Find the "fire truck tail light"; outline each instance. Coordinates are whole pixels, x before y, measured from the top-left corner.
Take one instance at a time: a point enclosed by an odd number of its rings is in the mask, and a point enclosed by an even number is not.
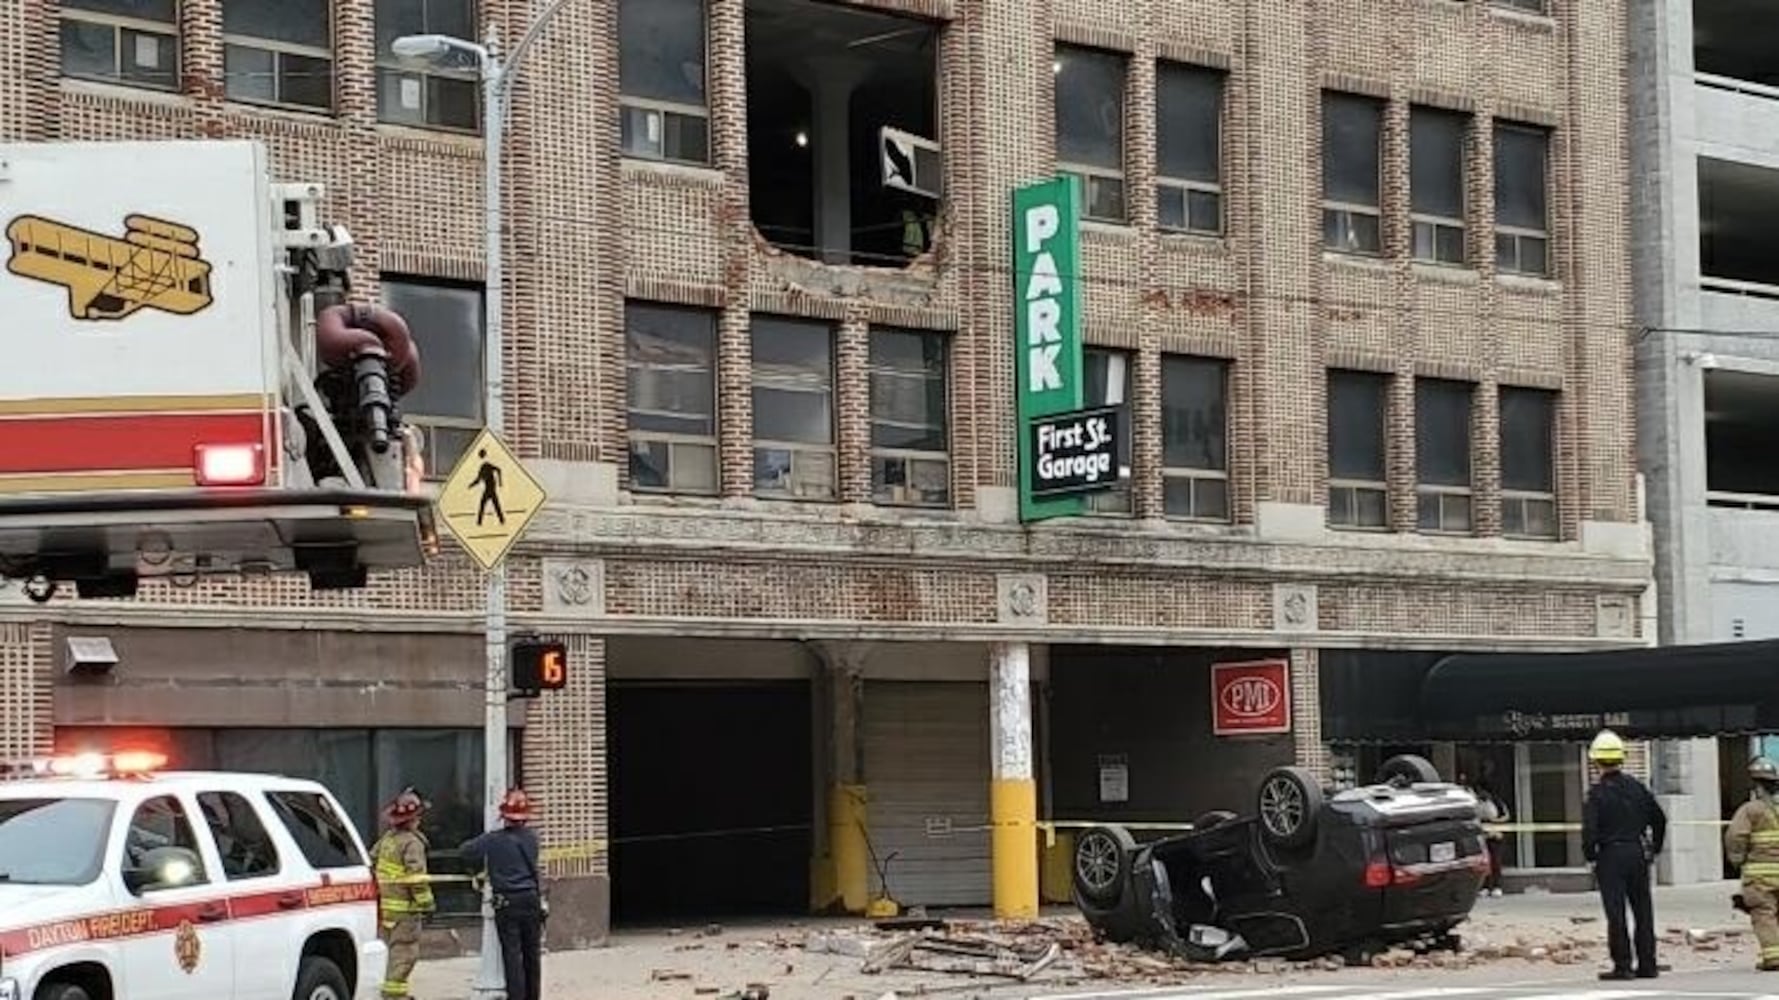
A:
[[[264,449],[260,443],[235,443],[231,444],[198,444],[195,448],[194,464],[197,482],[201,486],[249,486],[262,484],[265,479]]]

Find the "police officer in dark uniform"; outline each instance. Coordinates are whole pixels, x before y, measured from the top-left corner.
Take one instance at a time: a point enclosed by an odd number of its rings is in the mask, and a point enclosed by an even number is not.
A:
[[[1606,915],[1612,970],[1599,974],[1602,980],[1653,979],[1658,975],[1650,868],[1654,858],[1663,849],[1668,819],[1648,787],[1622,771],[1625,755],[1624,743],[1612,730],[1602,730],[1590,745],[1590,759],[1602,769],[1600,780],[1588,791],[1583,814],[1583,846],[1585,858],[1593,864]],[[1635,921],[1635,967],[1626,921],[1627,904]]]
[[[492,891],[497,934],[501,947],[505,981],[505,994],[508,1000],[541,1000],[541,948],[542,930],[547,911],[538,870],[539,845],[536,833],[527,825],[533,812],[527,794],[517,788],[508,793],[498,808],[504,827],[483,834],[463,844],[460,851],[470,871],[485,871]]]

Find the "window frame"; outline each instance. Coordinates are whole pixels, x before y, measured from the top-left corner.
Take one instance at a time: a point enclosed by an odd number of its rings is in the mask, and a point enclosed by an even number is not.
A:
[[[266,37],[224,32],[221,37],[225,67],[229,48],[241,48],[272,55],[274,98],[245,97],[229,92],[234,76],[225,74],[224,88],[226,99],[232,103],[277,108],[312,114],[333,114],[338,104],[336,58],[335,54],[338,43],[338,28],[333,3],[323,0],[322,4],[327,20],[328,45],[324,48],[280,41]],[[326,63],[328,79],[328,98],[325,106],[283,100],[283,60],[287,55],[319,60]],[[230,0],[220,0],[225,7]]]
[[[1164,233],[1209,237],[1223,237],[1226,229],[1223,165],[1225,139],[1228,73],[1213,68],[1176,60],[1158,59],[1156,68],[1157,90],[1155,113],[1157,227]],[[1213,116],[1216,147],[1215,168],[1217,177],[1216,181],[1178,177],[1166,173],[1161,165],[1160,144],[1165,121],[1160,82],[1162,75],[1171,71],[1214,78],[1216,85],[1215,107]],[[1195,227],[1192,203],[1194,194],[1212,196],[1215,200],[1215,225],[1210,228]],[[1182,226],[1174,226],[1162,221],[1162,202],[1172,194],[1180,198]]]
[[[1471,149],[1473,123],[1468,115],[1447,109],[1420,105],[1410,107],[1410,256],[1417,263],[1443,267],[1468,267],[1469,260],[1467,211],[1469,207],[1470,181],[1468,167],[1468,155]],[[1416,120],[1448,119],[1459,124],[1457,174],[1459,186],[1457,194],[1461,218],[1416,209],[1414,203],[1416,192],[1413,184]],[[1441,233],[1457,233],[1458,258],[1449,259],[1441,255]],[[1427,234],[1428,253],[1422,253],[1423,233]]]
[[[1130,81],[1131,53],[1059,41],[1052,45],[1053,77],[1051,86],[1053,98],[1052,133],[1057,152],[1054,173],[1077,178],[1081,186],[1080,210],[1083,221],[1112,225],[1130,225],[1131,217],[1127,178],[1129,171],[1129,138],[1127,124],[1131,98]],[[1122,70],[1119,87],[1119,128],[1116,149],[1119,165],[1116,169],[1066,160],[1061,152],[1061,97],[1057,92],[1060,86],[1061,64],[1065,50],[1092,56],[1108,57],[1117,60]],[[1101,194],[1113,191],[1119,211],[1116,215],[1096,214],[1094,210]]]
[[[482,130],[483,99],[479,68],[416,63],[379,49],[375,50],[373,62],[376,121],[381,125],[452,133],[462,135],[480,135]],[[431,120],[427,84],[435,79],[467,83],[473,96],[471,122],[465,125],[449,124]],[[388,117],[385,113],[384,88],[386,79],[399,82],[403,77],[412,77],[419,81],[421,105],[415,120]],[[452,0],[468,5],[467,24],[478,24],[483,12],[480,0]],[[372,0],[372,33],[375,38],[379,0]]]
[[[626,299],[624,306],[624,347],[626,454],[627,489],[635,493],[657,496],[683,496],[710,497],[720,495],[722,486],[721,429],[721,402],[718,375],[721,334],[716,311],[701,307],[639,299]],[[637,364],[632,348],[630,315],[633,308],[659,312],[680,313],[698,317],[709,334],[708,362],[704,367],[710,391],[711,411],[708,415],[712,432],[707,436],[661,431],[639,430],[633,425],[633,416],[637,411],[634,394],[628,390],[636,371],[680,371]],[[692,488],[673,482],[674,455],[682,448],[705,449],[709,454],[709,489]],[[668,483],[664,486],[642,485],[633,472],[637,444],[664,446],[669,451]],[[678,418],[685,414],[663,413]]]
[[[58,39],[58,75],[64,78],[167,93],[178,93],[182,90],[183,68],[186,56],[181,21],[183,0],[173,0],[173,19],[167,22],[64,5],[59,5],[57,11]],[[113,70],[111,75],[105,76],[69,72],[59,33],[62,24],[69,21],[110,29],[112,36]],[[151,35],[172,46],[172,63],[167,84],[126,76],[123,71],[125,55],[124,35],[126,31],[142,35]]]
[[[1325,88],[1321,93],[1322,130],[1318,140],[1321,144],[1322,164],[1320,183],[1322,226],[1322,245],[1325,252],[1357,257],[1380,258],[1385,255],[1387,238],[1383,207],[1385,154],[1384,145],[1385,103],[1375,97]],[[1329,197],[1331,162],[1329,154],[1329,105],[1336,103],[1369,104],[1373,109],[1377,138],[1376,159],[1378,167],[1372,183],[1376,203],[1370,204]],[[1376,228],[1375,246],[1361,245],[1355,239],[1362,230],[1356,223],[1360,219],[1372,220]],[[1330,240],[1331,229],[1341,232],[1343,239]]]
[[[1225,358],[1179,353],[1163,353],[1160,357],[1160,403],[1163,416],[1161,435],[1163,502],[1163,516],[1168,520],[1202,523],[1227,524],[1233,520],[1234,500],[1229,464],[1231,446],[1229,414],[1232,362]],[[1221,419],[1221,436],[1223,440],[1223,466],[1219,468],[1169,465],[1167,461],[1167,374],[1170,360],[1214,366],[1218,372]],[[1203,483],[1220,482],[1223,493],[1223,513],[1218,516],[1199,513],[1199,494]],[[1191,512],[1179,513],[1167,509],[1166,496],[1169,482],[1188,482]]]
[[[695,0],[700,10],[702,56],[704,103],[699,105],[630,95],[623,92],[621,69],[618,100],[620,127],[619,151],[622,158],[642,162],[702,166],[711,166],[714,158],[709,86],[709,70],[711,57],[709,0]],[[669,118],[696,119],[703,133],[704,159],[694,159],[667,155],[666,137],[669,133]],[[661,127],[660,156],[633,149],[625,139],[625,135],[635,135],[631,128],[633,114],[660,116]],[[621,26],[618,37],[620,64],[624,57]],[[619,0],[617,16],[621,20],[626,0]]]
[[[867,390],[867,449],[870,466],[872,502],[878,506],[935,509],[947,509],[952,506],[955,490],[952,480],[953,466],[951,456],[953,433],[951,414],[952,336],[943,331],[882,326],[868,330],[866,386]],[[936,378],[944,406],[938,426],[946,446],[944,451],[879,446],[875,444],[875,428],[878,424],[905,426],[902,422],[880,418],[876,409],[875,380],[880,377],[915,380],[929,385],[936,380],[933,373],[897,367],[872,359],[869,345],[879,337],[918,337],[924,342],[930,338],[940,345],[941,369]],[[914,498],[913,469],[917,464],[942,466],[945,496],[937,501]],[[887,481],[887,465],[891,462],[901,462],[904,467],[901,499]]]
[[[479,415],[475,417],[427,414],[401,409],[403,423],[414,427],[422,438],[423,480],[437,483],[449,477],[461,455],[485,426],[487,383],[486,359],[487,343],[487,291],[485,286],[474,283],[403,273],[384,273],[379,275],[379,303],[391,308],[386,293],[390,285],[419,288],[457,290],[477,293],[480,301],[476,358],[476,405]],[[462,445],[449,465],[439,465],[434,458],[440,454],[438,443],[441,438],[461,438]]]
[[[1503,470],[1501,523],[1504,537],[1523,540],[1548,541],[1559,539],[1561,533],[1557,504],[1558,489],[1557,466],[1560,414],[1558,393],[1549,390],[1512,386],[1499,386],[1498,439],[1503,453],[1501,465]],[[1534,393],[1544,404],[1548,438],[1546,444],[1549,460],[1548,473],[1551,485],[1550,490],[1533,490],[1509,487],[1506,482],[1506,454],[1510,446],[1507,422],[1507,396]],[[1533,531],[1525,527],[1533,522],[1532,513],[1535,508],[1545,510],[1544,523],[1549,526],[1547,531]]]
[[[1476,457],[1475,453],[1476,383],[1459,380],[1417,377],[1416,384],[1416,523],[1419,534],[1465,536],[1475,534]],[[1464,433],[1467,482],[1463,484],[1426,482],[1422,436],[1423,420],[1428,409],[1423,392],[1445,391],[1444,386],[1464,387],[1466,403]],[[1434,526],[1427,525],[1429,510],[1433,515]]]
[[[1493,6],[1519,14],[1543,18],[1547,18],[1551,16],[1549,0],[1489,0]]]
[[[1551,142],[1555,134],[1551,128],[1498,119],[1494,121],[1495,149],[1493,168],[1495,176],[1495,265],[1497,273],[1535,279],[1548,279],[1552,277],[1551,245],[1553,241],[1550,197],[1552,178]],[[1504,173],[1500,137],[1504,132],[1538,136],[1542,143],[1540,186],[1544,220],[1541,228],[1501,224],[1501,177]],[[1527,268],[1524,264],[1527,244],[1540,244],[1543,267],[1536,269]],[[1512,264],[1503,265],[1504,258],[1510,259]]]
[[[140,899],[161,892],[189,890],[215,886],[217,882],[205,856],[202,838],[208,835],[208,824],[201,827],[192,821],[192,805],[176,792],[170,790],[137,802],[125,821],[121,846],[122,854],[119,872],[136,871],[131,854],[132,835],[144,810],[158,803],[167,802],[178,808],[174,820],[183,825],[185,834],[190,838],[190,847],[179,845],[177,833],[173,842],[165,846],[189,851],[196,860],[192,881],[158,888],[151,884],[138,888],[126,888],[130,895]]]
[[[1328,371],[1326,399],[1327,459],[1329,468],[1327,517],[1330,528],[1343,531],[1384,532],[1390,531],[1389,482],[1389,416],[1391,375],[1361,370],[1332,369]],[[1339,476],[1335,472],[1335,397],[1337,384],[1358,380],[1373,381],[1378,385],[1380,405],[1377,410],[1375,422],[1378,450],[1383,458],[1381,478],[1371,479]],[[1382,516],[1377,523],[1367,523],[1357,516],[1363,508],[1359,499],[1368,496],[1378,497]],[[1337,516],[1334,498],[1337,492],[1348,497],[1346,508],[1354,514],[1349,520]]]
[[[281,873],[284,867],[282,854],[264,819],[251,799],[245,793],[224,789],[214,789],[197,792],[195,797],[199,812],[203,814],[220,862],[222,879],[225,883],[256,880],[275,877]],[[233,799],[257,824],[260,838],[271,855],[269,868],[247,874],[234,874],[229,870],[230,860],[216,824],[210,822],[206,803],[208,798]],[[231,829],[237,820],[237,813],[225,805],[226,817]]]
[[[1135,513],[1135,459],[1134,438],[1131,431],[1137,363],[1141,352],[1131,349],[1093,344],[1083,346],[1082,363],[1083,405],[1088,408],[1117,407],[1125,413],[1124,446],[1130,453],[1129,476],[1125,475],[1124,455],[1116,456],[1118,476],[1112,488],[1082,495],[1082,512],[1090,516],[1113,517],[1132,517]],[[1085,389],[1092,384],[1087,377],[1087,357],[1095,353],[1125,360],[1122,399],[1120,403],[1093,403],[1086,398]]]
[[[750,398],[756,417],[751,445],[754,465],[752,492],[756,498],[811,503],[830,503],[839,500],[841,474],[838,449],[838,327],[831,322],[801,317],[763,313],[750,315]],[[796,374],[780,380],[770,373],[763,379],[757,350],[752,350],[762,331],[761,320],[782,324],[788,329],[820,330],[824,333],[827,362],[819,392],[795,385]],[[762,390],[824,396],[828,413],[827,442],[789,441],[758,436],[759,394]],[[759,476],[759,464],[762,451],[789,453],[790,459],[788,478],[794,482],[799,463],[825,457],[828,476],[825,495],[800,494],[791,489],[762,488]],[[813,373],[814,368],[798,370]]]

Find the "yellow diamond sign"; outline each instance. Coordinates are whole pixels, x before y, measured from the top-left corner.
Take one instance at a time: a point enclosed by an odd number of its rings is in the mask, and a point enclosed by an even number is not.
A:
[[[441,521],[485,570],[492,571],[504,558],[547,499],[544,489],[492,431],[484,430],[467,449],[441,489],[436,504]]]

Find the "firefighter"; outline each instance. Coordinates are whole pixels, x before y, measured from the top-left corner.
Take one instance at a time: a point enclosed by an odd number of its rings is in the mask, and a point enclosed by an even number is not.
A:
[[[383,811],[387,829],[373,847],[374,870],[379,885],[381,916],[379,935],[388,948],[387,972],[380,989],[384,998],[410,998],[409,979],[419,957],[422,918],[436,909],[427,866],[428,841],[418,827],[428,805],[412,787],[404,789]]]
[[[548,912],[538,868],[539,846],[537,835],[528,825],[533,811],[526,792],[513,788],[498,807],[503,827],[483,834],[461,845],[461,855],[472,871],[485,871],[491,893],[505,979],[505,994],[508,1000],[540,1000],[542,928]]]
[[[1740,868],[1742,888],[1737,898],[1738,907],[1748,914],[1760,947],[1758,969],[1762,971],[1779,971],[1779,824],[1779,766],[1766,757],[1759,757],[1750,762],[1749,773],[1755,785],[1753,795],[1734,812],[1725,836],[1726,853],[1730,861]]]
[[[1606,915],[1612,970],[1599,974],[1603,981],[1658,977],[1650,866],[1663,847],[1668,819],[1653,795],[1640,781],[1622,772],[1626,749],[1621,738],[1610,730],[1602,730],[1591,743],[1589,757],[1601,769],[1601,776],[1589,791],[1583,809],[1583,851],[1594,870]],[[1635,969],[1632,964],[1633,950],[1626,923],[1627,905],[1635,921]]]

